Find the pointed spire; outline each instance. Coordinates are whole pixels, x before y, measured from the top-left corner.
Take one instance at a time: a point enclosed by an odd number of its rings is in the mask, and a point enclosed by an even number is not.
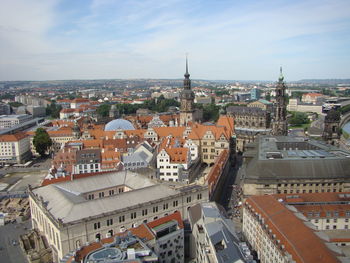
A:
[[[188,55],[186,52],[186,73],[184,74],[185,78],[189,78],[190,76],[190,74],[188,72]]]
[[[282,66],[280,66],[280,73],[279,80],[282,81],[284,80],[284,78],[282,70]]]

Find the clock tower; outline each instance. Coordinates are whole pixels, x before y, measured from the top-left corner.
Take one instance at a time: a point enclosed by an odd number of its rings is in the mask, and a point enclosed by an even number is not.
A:
[[[188,61],[186,56],[186,72],[184,75],[185,79],[184,80],[184,88],[181,93],[180,96],[180,100],[181,104],[180,109],[180,126],[187,126],[189,121],[190,122],[194,122],[194,97],[195,97],[193,92],[191,89],[191,84],[190,75],[188,72]]]
[[[288,135],[287,110],[286,112],[286,96],[285,98],[286,88],[282,71],[282,66],[280,69],[280,74],[278,82],[276,88],[276,98],[275,111],[273,123],[272,127],[272,131],[273,135],[275,135],[280,136],[280,135],[284,136]]]

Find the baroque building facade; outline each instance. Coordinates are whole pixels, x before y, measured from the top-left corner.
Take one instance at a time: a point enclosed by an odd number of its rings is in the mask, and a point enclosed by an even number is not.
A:
[[[255,103],[254,106],[250,106],[246,107],[242,106],[229,106],[227,109],[227,115],[233,117],[235,122],[236,149],[238,151],[244,151],[246,144],[254,142],[256,138],[259,134],[266,135],[271,132],[271,116],[270,112],[259,107],[255,107]]]

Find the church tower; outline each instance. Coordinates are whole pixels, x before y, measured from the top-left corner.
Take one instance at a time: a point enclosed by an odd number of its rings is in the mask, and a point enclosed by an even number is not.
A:
[[[340,139],[340,123],[341,117],[339,112],[332,108],[333,109],[330,109],[325,117],[324,122],[324,128],[322,136],[324,140],[328,142],[329,143],[334,145],[335,142]]]
[[[184,88],[181,93],[180,96],[181,105],[180,108],[180,126],[187,126],[188,122],[193,122],[194,120],[194,94],[192,90],[191,89],[191,84],[190,75],[188,72],[188,61],[186,56],[186,72],[184,75],[185,79],[184,80]]]
[[[285,136],[288,135],[288,127],[286,115],[287,115],[286,106],[286,100],[285,96],[286,88],[282,71],[282,66],[280,69],[280,74],[278,82],[276,88],[276,96],[275,113],[272,127],[272,131],[273,135],[277,135],[277,136],[281,135]]]

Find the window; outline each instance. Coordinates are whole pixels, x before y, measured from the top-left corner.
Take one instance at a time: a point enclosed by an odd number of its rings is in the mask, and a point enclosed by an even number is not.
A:
[[[131,219],[135,219],[136,217],[136,212],[132,212],[131,215]]]
[[[169,209],[168,208],[168,203],[164,203],[166,204],[163,204],[163,210]]]
[[[109,190],[109,195],[114,195],[114,190]]]
[[[120,223],[125,221],[125,216],[123,215],[124,216],[119,216],[119,221]]]
[[[113,225],[113,219],[107,219],[107,226]]]
[[[158,206],[154,206],[156,207],[153,207],[153,213],[157,213],[158,211]]]
[[[334,212],[334,217],[339,217],[339,212],[337,211]]]
[[[89,194],[88,197],[89,200],[93,200],[94,198],[94,194]]]
[[[176,200],[174,201],[173,202],[173,207],[177,207],[178,205],[178,201]]]
[[[143,209],[142,212],[142,216],[148,215],[146,214],[148,213],[147,209]]]
[[[187,203],[190,203],[191,201],[191,196],[190,196],[186,198]]]
[[[200,192],[198,195],[197,193],[197,198],[198,200],[202,199],[202,194]]]
[[[94,228],[95,230],[100,228],[100,222],[96,222],[98,223],[94,223]]]
[[[100,198],[104,197],[104,192],[100,192],[99,195]]]

